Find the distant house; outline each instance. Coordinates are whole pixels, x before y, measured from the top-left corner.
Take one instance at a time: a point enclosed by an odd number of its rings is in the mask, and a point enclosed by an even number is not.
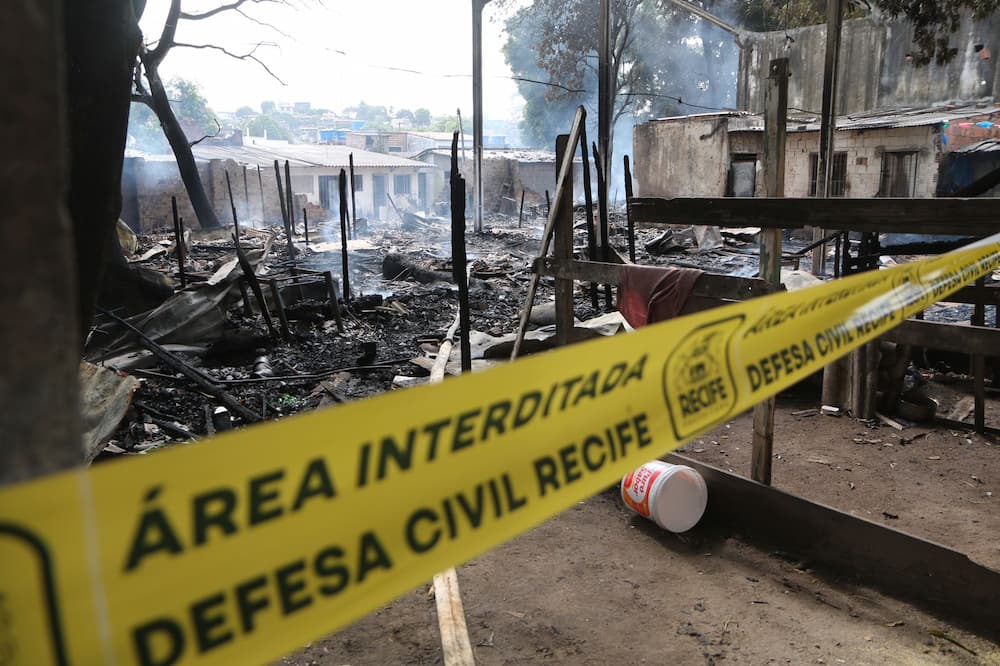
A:
[[[511,149],[507,150],[485,150],[483,156],[483,205],[486,212],[503,212],[516,214],[516,208],[523,190],[528,203],[537,203],[545,201],[545,191],[554,192],[557,174],[554,152],[542,150]],[[437,167],[429,175],[433,201],[447,200],[451,170],[451,149],[431,148],[420,153],[414,158]],[[469,149],[459,155],[459,170],[467,180],[467,189],[471,192],[472,163],[473,152]],[[574,191],[576,199],[581,200],[583,196],[582,162],[578,156],[575,161],[574,178]]]
[[[863,112],[838,118],[833,149],[833,179],[831,196],[856,197],[935,197],[939,179],[939,166],[945,156],[969,145],[1000,136],[1000,105],[967,103]],[[763,150],[763,117],[758,114],[724,112],[659,119],[635,126],[633,142],[637,196],[673,197],[684,196],[763,196],[764,183],[760,175]],[[815,197],[818,165],[819,118],[812,115],[790,114],[787,127],[785,179],[785,197]]]
[[[274,167],[275,159],[280,163],[283,178],[284,163],[288,160],[293,192],[302,199],[326,209],[335,217],[339,214],[339,172],[348,169],[350,153],[354,156],[357,216],[372,219],[390,219],[392,212],[388,199],[389,195],[401,206],[426,207],[433,167],[423,162],[336,145],[299,145],[254,138],[245,143],[238,136],[226,143],[202,142],[192,149],[211,201],[220,219],[230,221],[232,216],[226,182],[229,173],[238,214],[243,221],[278,223],[281,217]],[[126,159],[123,181],[124,217],[133,228],[145,230],[169,227],[171,196],[177,196],[181,214],[192,222],[195,218],[173,157],[129,154]],[[301,219],[301,210],[296,210],[296,219]]]

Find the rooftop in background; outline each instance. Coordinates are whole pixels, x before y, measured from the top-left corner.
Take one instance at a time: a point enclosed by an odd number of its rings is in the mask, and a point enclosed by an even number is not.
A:
[[[483,154],[483,160],[496,160],[503,159],[514,160],[524,163],[554,163],[556,158],[555,152],[537,149],[484,149]],[[450,150],[442,149],[433,149],[421,152],[420,156],[430,154],[450,157]],[[471,149],[466,154],[467,159],[472,159]],[[460,151],[459,160],[463,159]]]
[[[286,141],[270,140],[253,137],[244,139],[251,143],[241,144],[234,142],[225,143],[205,141],[192,147],[195,158],[199,160],[233,160],[242,165],[271,167],[276,159],[280,162],[288,161],[293,167],[324,167],[345,168],[349,167],[349,157],[353,152],[355,168],[391,168],[395,167],[428,168],[428,164],[388,154],[383,154],[340,145],[291,144]],[[148,159],[174,159],[170,156],[147,155],[129,151],[130,155],[144,157]]]
[[[1000,114],[1000,106],[995,103],[960,102],[952,104],[944,104],[921,107],[907,107],[896,109],[883,109],[838,116],[836,124],[838,130],[853,130],[913,127],[942,124],[985,115]],[[764,129],[763,115],[746,112],[726,111],[714,113],[706,113],[662,118],[655,121],[671,122],[691,119],[728,118],[728,130],[732,132],[751,131],[758,132]],[[820,115],[791,109],[788,118],[787,132],[820,131]]]

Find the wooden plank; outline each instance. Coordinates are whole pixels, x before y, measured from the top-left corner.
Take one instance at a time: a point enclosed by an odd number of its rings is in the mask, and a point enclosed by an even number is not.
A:
[[[1000,329],[982,326],[971,326],[922,321],[911,318],[885,333],[882,337],[887,340],[902,344],[959,353],[980,354],[988,356],[997,354],[1000,349]]]
[[[861,518],[749,480],[683,456],[672,454],[664,458],[667,462],[691,466],[704,477],[710,489],[708,509],[698,529],[703,532],[715,527],[726,535],[739,534],[767,552],[776,550],[825,567],[830,575],[850,574],[850,579],[911,600],[934,612],[963,623],[995,639],[1000,636],[1000,572],[978,564],[962,553]]]
[[[712,225],[734,227],[782,228],[787,229],[815,226],[831,230],[964,235],[983,237],[996,233],[1000,229],[996,199],[982,198],[933,198],[913,199],[891,198],[867,199],[837,198],[797,198],[777,199],[733,198],[635,198],[628,201],[629,213],[635,223],[657,224]]]
[[[433,585],[443,657],[444,666],[473,666],[475,662],[467,627],[456,570],[451,568],[433,576]],[[443,381],[453,346],[452,340],[460,323],[461,312],[459,313],[448,330],[431,370],[429,382],[433,384]]]
[[[967,286],[959,290],[955,293],[949,296],[941,302],[972,304],[981,303],[984,305],[991,305],[995,306],[1000,305],[1000,286],[984,286],[980,287],[972,286]]]

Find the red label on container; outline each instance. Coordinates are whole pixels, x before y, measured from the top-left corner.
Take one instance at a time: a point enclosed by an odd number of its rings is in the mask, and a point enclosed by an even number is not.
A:
[[[624,502],[643,517],[650,518],[649,499],[649,492],[658,476],[665,470],[661,468],[644,465],[637,470],[628,474],[624,480],[622,496]]]

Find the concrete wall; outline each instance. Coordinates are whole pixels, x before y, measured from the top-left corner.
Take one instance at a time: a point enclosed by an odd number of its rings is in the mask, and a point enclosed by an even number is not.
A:
[[[198,228],[196,217],[174,161],[126,158],[123,182],[123,218],[134,229],[143,233],[172,229],[171,196],[177,197],[178,211],[188,228]],[[230,176],[237,213],[241,222],[261,226],[280,224],[282,219],[274,169],[263,169],[259,178],[256,168],[248,168],[245,190],[242,166],[231,160],[214,160],[197,164],[208,195],[219,218],[225,224],[231,223],[232,215],[226,183],[226,172]],[[354,171],[361,179],[361,191],[356,193],[357,216],[372,219],[390,219],[393,214],[388,204],[375,211],[373,192],[373,175],[386,175],[387,191],[399,205],[417,207],[417,168],[361,167]],[[305,201],[318,205],[320,201],[320,176],[333,177],[335,194],[340,167],[291,167],[292,190],[296,196],[294,218],[300,222]],[[393,175],[410,175],[410,195],[396,195]],[[331,215],[336,218],[340,209],[336,195],[331,198]],[[261,195],[261,181],[263,185],[263,210]]]
[[[636,126],[634,138],[636,196],[671,197],[714,197],[726,195],[729,166],[733,155],[757,155],[757,166],[755,196],[764,196],[764,180],[761,166],[764,133],[757,131],[727,133],[726,129],[710,134],[719,120],[693,117],[686,121],[655,121]],[[942,147],[940,131],[936,126],[923,127],[841,131],[835,135],[834,152],[847,152],[846,196],[856,198],[874,197],[878,194],[883,158],[886,152],[917,151],[915,197],[933,197],[937,183],[938,159]],[[810,155],[818,152],[818,132],[788,132],[786,147],[785,197],[808,197],[811,172]]]
[[[996,65],[1000,54],[1000,15],[976,23],[967,16],[949,42],[959,51],[952,62],[944,66],[933,64],[917,68],[907,56],[914,50],[911,25],[904,22],[880,22],[866,18],[846,21],[843,30],[837,105],[837,114],[851,113],[880,108],[927,105],[950,100],[972,100],[991,96],[1000,98],[1000,68]],[[788,57],[792,76],[789,87],[789,106],[817,113],[821,110],[822,81],[825,52],[826,25],[819,25],[787,31],[794,41],[788,43],[784,32],[757,33],[750,36],[751,52],[745,62],[746,70],[741,72],[740,80],[747,81],[748,110],[760,113],[764,110],[763,82],[770,59]],[[983,59],[976,45],[983,45],[993,56]]]
[[[684,121],[657,121],[636,125],[633,131],[633,142],[635,195],[643,197],[725,196],[730,155],[726,117],[703,118],[692,117]]]

